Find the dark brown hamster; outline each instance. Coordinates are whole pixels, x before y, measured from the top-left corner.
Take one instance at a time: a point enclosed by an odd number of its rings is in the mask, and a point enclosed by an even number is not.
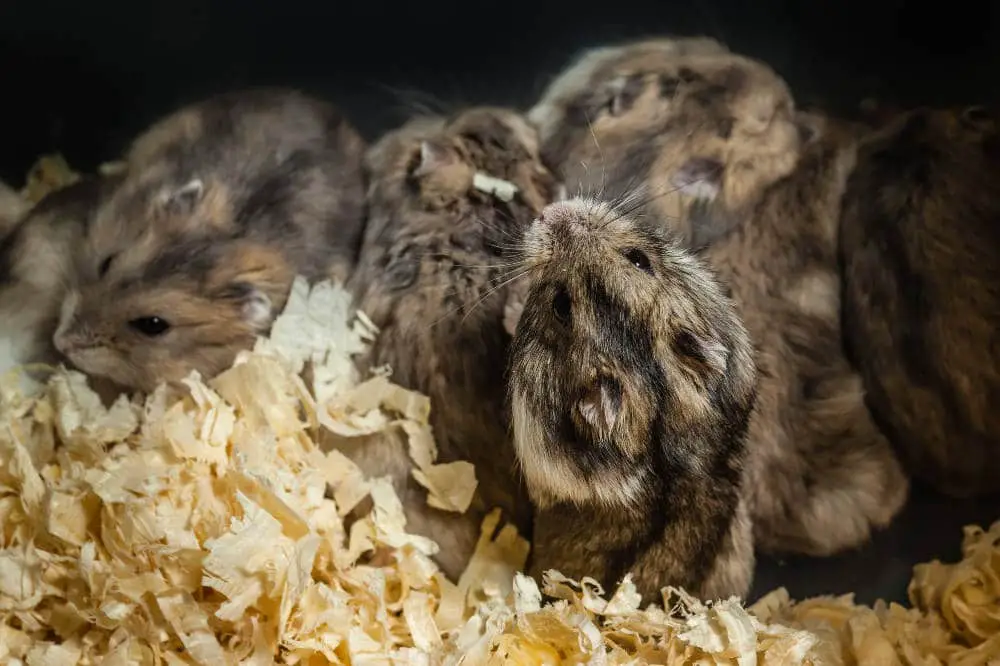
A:
[[[734,307],[709,269],[679,245],[661,222],[642,220],[597,200],[573,199],[547,206],[525,236],[523,245],[529,286],[511,347],[508,381],[515,449],[535,508],[530,573],[536,576],[552,568],[572,577],[593,576],[604,586],[613,586],[629,571],[646,601],[657,601],[662,586],[677,585],[705,599],[747,594],[754,566],[752,526],[742,489],[747,427],[754,401],[756,374],[751,341]]]
[[[845,340],[851,356],[863,376],[869,404],[914,475],[958,497],[1000,490],[1000,272],[1000,109],[974,106],[966,109],[922,109],[897,117],[885,130],[861,144],[855,169],[845,189],[839,246],[843,268],[843,315]]]
[[[532,219],[553,197],[558,183],[540,161],[536,133],[519,114],[503,109],[482,107],[466,110],[448,118],[419,118],[382,138],[367,154],[369,218],[357,271],[350,282],[359,306],[381,330],[370,356],[362,361],[362,367],[390,364],[393,381],[427,394],[431,400],[431,422],[437,441],[440,461],[466,460],[474,464],[479,485],[470,511],[463,516],[427,507],[425,493],[412,479],[405,449],[366,445],[349,453],[369,474],[391,474],[405,503],[409,529],[437,540],[441,548],[437,558],[444,572],[453,578],[460,574],[474,549],[484,515],[499,506],[525,536],[530,535],[530,507],[524,489],[516,477],[504,412],[503,374],[509,340],[502,323],[510,263],[507,248],[514,245]],[[503,180],[517,189],[502,188],[494,194],[482,176]]]
[[[79,250],[94,210],[115,184],[116,180],[94,177],[85,177],[73,184],[48,194],[16,221],[0,243],[0,374],[27,363],[54,363],[58,361],[52,341],[64,295],[74,285]]]
[[[556,168],[570,193],[593,194],[609,201],[629,197],[632,204],[663,220],[671,220],[691,248],[703,246],[729,228],[715,215],[711,216],[720,229],[709,228],[704,214],[698,226],[687,219],[688,210],[697,215],[709,198],[731,210],[745,210],[754,204],[764,186],[790,173],[795,166],[803,139],[812,133],[809,124],[798,115],[788,86],[774,71],[761,62],[726,51],[709,39],[648,41],[620,47],[594,50],[566,69],[551,85],[528,115],[539,128],[545,159]],[[683,136],[676,128],[692,126],[692,121],[698,122],[701,156],[667,178],[655,165],[665,152],[685,152]],[[734,177],[717,178],[711,186],[706,178],[725,164]]]
[[[168,115],[135,140],[127,154],[124,181],[96,214],[84,247],[87,263],[79,288],[69,293],[54,344],[79,369],[131,389],[149,391],[162,381],[177,381],[195,370],[209,377],[228,367],[239,350],[252,346],[257,335],[265,333],[283,306],[296,273],[312,280],[334,277],[345,281],[353,267],[363,227],[362,139],[334,107],[297,92],[277,89],[257,89],[217,95]]]

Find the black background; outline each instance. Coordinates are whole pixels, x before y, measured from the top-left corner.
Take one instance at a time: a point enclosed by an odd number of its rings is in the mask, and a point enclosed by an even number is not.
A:
[[[868,95],[907,106],[997,102],[1000,91],[1000,2],[845,2],[834,0],[740,0],[523,2],[406,3],[279,0],[70,1],[6,0],[0,3],[0,178],[18,187],[28,167],[40,153],[59,151],[78,169],[91,170],[101,161],[113,159],[126,141],[159,115],[180,104],[223,89],[254,84],[283,84],[301,87],[338,103],[368,139],[402,122],[413,103],[433,99],[447,106],[486,103],[524,107],[532,103],[547,80],[583,47],[655,34],[706,34],[725,41],[731,49],[766,61],[790,83],[800,103],[847,113]],[[794,596],[856,591],[859,602],[879,597],[903,600],[912,563],[936,557],[957,558],[962,524],[1000,518],[997,501],[957,502],[921,494],[890,530],[863,551],[825,560],[762,561],[755,588],[758,593],[785,584]]]

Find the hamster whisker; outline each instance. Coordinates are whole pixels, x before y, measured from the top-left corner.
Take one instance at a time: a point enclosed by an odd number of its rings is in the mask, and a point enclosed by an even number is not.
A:
[[[464,324],[467,318],[481,305],[491,296],[498,291],[527,274],[532,272],[532,266],[525,269],[502,281],[494,287],[486,291],[469,309],[460,322]]]
[[[599,196],[603,197],[604,193],[606,190],[607,178],[607,160],[606,160],[602,149],[594,131],[593,124],[589,116],[588,115],[587,120],[588,127],[595,146],[598,152],[601,162],[602,169],[601,186]]]

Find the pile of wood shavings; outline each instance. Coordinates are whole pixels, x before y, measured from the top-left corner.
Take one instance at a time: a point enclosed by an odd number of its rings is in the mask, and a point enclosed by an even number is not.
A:
[[[318,445],[323,433],[337,437],[380,437],[397,428],[408,436],[417,479],[428,489],[428,502],[459,513],[467,508],[476,485],[473,470],[465,463],[437,465],[426,397],[393,385],[384,373],[361,379],[351,359],[378,334],[362,314],[352,315],[346,292],[326,282],[311,289],[300,279],[271,335],[214,380],[189,377],[186,393],[162,388],[141,402],[121,398],[108,410],[78,374],[58,369],[43,386],[12,374],[0,387],[0,664],[123,664],[561,664],[987,664],[997,648],[1000,525],[967,532],[963,563],[918,567],[911,594],[922,611],[892,605],[856,606],[849,597],[792,601],[779,589],[746,610],[735,598],[707,605],[674,589],[677,614],[642,604],[629,579],[608,597],[591,579],[577,583],[550,571],[542,589],[556,600],[544,603],[536,582],[521,575],[528,547],[510,526],[499,527],[496,513],[486,518],[477,552],[457,584],[444,579],[431,559],[437,547],[430,539],[407,533],[402,508],[387,479],[367,479],[346,457]],[[390,566],[366,566],[364,556],[379,547],[394,553]],[[343,518],[369,496],[374,509],[348,528]]]

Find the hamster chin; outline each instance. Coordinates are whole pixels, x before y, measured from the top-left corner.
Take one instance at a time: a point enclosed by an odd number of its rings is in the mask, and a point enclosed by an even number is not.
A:
[[[274,317],[272,298],[253,285],[236,283],[213,293],[200,292],[191,284],[174,281],[157,287],[133,286],[118,290],[106,284],[90,284],[70,292],[63,301],[58,327],[52,339],[56,349],[84,373],[109,380],[123,388],[149,392],[162,383],[178,382],[195,370],[204,377],[212,377],[230,366],[239,350],[250,347],[258,335],[269,329]]]
[[[530,285],[513,338],[510,365],[510,396],[515,447],[533,501],[542,506],[553,502],[591,503],[628,508],[649,499],[650,477],[670,473],[703,476],[714,466],[714,442],[728,441],[733,421],[747,421],[755,392],[756,375],[749,340],[734,310],[708,271],[659,226],[642,223],[603,202],[574,199],[549,205],[524,235],[523,252]]]

